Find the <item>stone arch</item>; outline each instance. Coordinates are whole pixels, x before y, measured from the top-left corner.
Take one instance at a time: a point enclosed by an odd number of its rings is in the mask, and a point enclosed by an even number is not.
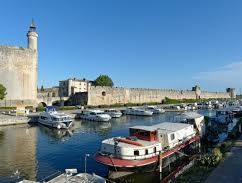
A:
[[[41,102],[37,105],[40,106],[47,107],[47,104],[45,102]]]

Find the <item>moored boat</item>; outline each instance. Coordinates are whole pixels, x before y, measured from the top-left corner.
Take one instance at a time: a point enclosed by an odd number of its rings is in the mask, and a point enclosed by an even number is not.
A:
[[[203,137],[205,135],[206,131],[206,127],[205,123],[204,116],[195,112],[186,112],[179,114],[174,117],[174,121],[176,122],[180,122],[194,125],[194,127],[199,135],[201,136],[199,137]]]
[[[130,108],[127,108],[124,112],[124,114],[129,115],[144,116],[152,116],[153,114],[153,112],[151,111],[140,108],[128,107]]]
[[[234,107],[232,110],[233,114],[234,112],[234,117],[242,117],[242,106],[236,106],[238,107]]]
[[[72,125],[72,120],[70,116],[66,114],[57,112],[54,107],[50,106],[49,106],[45,108],[45,112],[40,113],[39,115],[38,122],[43,125],[48,126],[52,128],[63,129],[67,129],[71,127]]]
[[[116,137],[107,139],[102,141],[101,147],[100,151],[96,153],[95,158],[96,161],[112,168],[113,167],[119,170],[128,170],[135,171],[138,169],[144,171],[156,168],[160,157],[165,158],[169,156],[199,139],[193,127],[193,125],[181,123],[164,122],[156,125],[150,126],[138,126],[130,127],[129,132],[130,137]]]
[[[65,169],[65,173],[56,172],[55,174],[48,176],[50,177],[45,178],[42,180],[37,182],[35,181],[26,180],[18,181],[18,183],[41,183],[39,182],[48,183],[65,183],[69,182],[74,183],[106,183],[106,179],[94,173],[90,174],[91,173],[77,173],[77,169]]]
[[[147,106],[146,105],[145,110],[152,111],[154,115],[155,114],[160,114],[165,112],[165,110],[156,106]]]
[[[111,116],[110,115],[105,113],[104,111],[100,110],[89,110],[87,111],[83,111],[79,113],[76,114],[76,118],[78,119],[82,119],[86,120],[95,121],[106,122],[110,120],[111,118]]]
[[[113,118],[118,118],[122,116],[122,113],[119,111],[115,109],[106,109],[104,112],[111,116]]]

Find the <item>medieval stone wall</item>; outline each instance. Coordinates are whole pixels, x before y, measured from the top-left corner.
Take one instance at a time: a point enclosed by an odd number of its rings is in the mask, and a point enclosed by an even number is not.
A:
[[[7,93],[6,98],[7,101],[18,101],[16,100],[23,101],[32,101],[36,100],[37,96],[37,51],[20,47],[8,46],[0,46],[0,83],[4,85],[7,89]]]
[[[98,87],[92,86],[89,88],[88,95],[88,100],[87,104],[95,106],[100,105],[108,105],[120,103],[124,104],[127,103],[141,103],[158,102],[162,102],[165,98],[166,97],[173,99],[196,99],[196,95],[195,91],[187,90],[182,90],[160,89],[150,89],[136,88],[106,87]],[[205,98],[231,98],[230,97],[229,93],[225,92],[201,92],[200,98]]]

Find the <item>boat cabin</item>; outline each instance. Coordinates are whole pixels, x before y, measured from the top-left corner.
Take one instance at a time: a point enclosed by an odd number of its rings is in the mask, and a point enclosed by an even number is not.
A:
[[[216,123],[227,124],[233,122],[234,116],[233,112],[229,110],[217,110],[216,112],[216,116],[212,118],[211,117],[211,121]]]
[[[199,134],[201,138],[202,137],[205,135],[206,131],[206,127],[205,123],[204,116],[199,114],[195,112],[184,112],[186,113],[182,113],[174,117],[174,121],[177,122],[185,123],[190,124],[192,124],[196,130],[198,134]]]
[[[138,126],[130,127],[130,136],[134,136],[141,140],[151,141],[158,141],[161,143],[162,147],[170,149],[188,140],[196,135],[196,132],[192,124],[178,123],[168,122],[164,122],[159,124],[151,126]]]
[[[132,136],[134,136],[138,138],[139,139],[149,141],[156,141],[158,140],[157,135],[157,130],[155,129],[148,128],[147,126],[145,127],[140,126],[142,127],[138,128],[140,127],[130,127],[129,131],[129,135]]]

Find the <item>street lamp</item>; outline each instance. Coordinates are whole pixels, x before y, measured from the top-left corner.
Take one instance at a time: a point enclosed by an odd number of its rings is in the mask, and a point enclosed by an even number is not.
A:
[[[85,160],[84,164],[85,162],[84,166],[85,164],[84,170],[86,174],[86,165],[87,157],[91,156],[89,155],[91,154],[85,154]]]

